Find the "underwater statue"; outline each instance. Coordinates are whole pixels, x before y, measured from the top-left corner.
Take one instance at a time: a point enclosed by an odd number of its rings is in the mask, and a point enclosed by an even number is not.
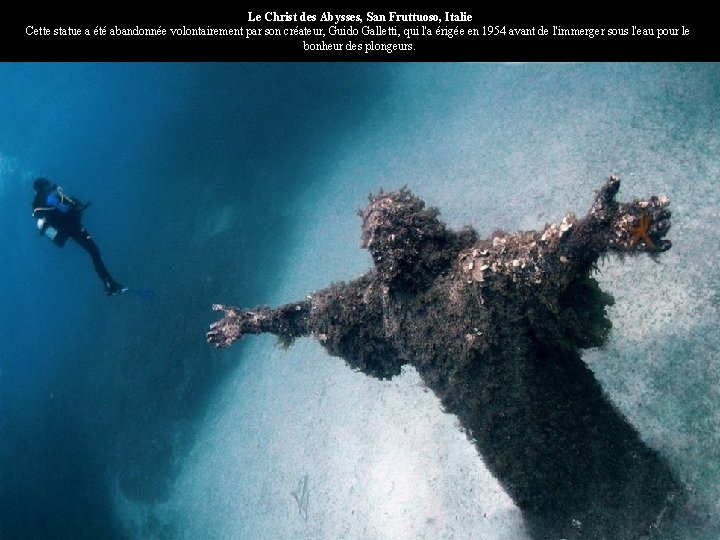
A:
[[[351,367],[378,378],[393,378],[406,363],[414,367],[448,412],[454,414],[490,470],[523,513],[532,538],[623,539],[652,538],[661,533],[685,499],[683,487],[663,458],[643,442],[636,431],[614,407],[581,357],[580,349],[602,346],[612,328],[604,309],[614,301],[592,276],[599,259],[613,253],[625,255],[646,254],[654,258],[672,246],[665,237],[670,228],[669,198],[662,196],[625,203],[616,202],[620,179],[611,176],[597,193],[588,213],[580,219],[569,213],[559,224],[546,225],[544,230],[510,234],[498,231],[484,240],[471,227],[454,232],[438,219],[439,213],[405,188],[370,196],[368,207],[359,213],[362,218],[362,245],[371,252],[375,268],[351,282],[333,284],[302,299],[279,307],[247,309],[213,305],[224,317],[211,325],[206,340],[217,347],[227,347],[246,334],[275,333],[285,345],[302,336],[314,336],[331,355],[341,357]]]

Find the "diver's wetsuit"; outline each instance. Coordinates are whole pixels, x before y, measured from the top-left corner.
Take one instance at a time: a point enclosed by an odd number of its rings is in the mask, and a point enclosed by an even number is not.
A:
[[[103,283],[106,294],[112,295],[123,291],[124,287],[114,280],[107,269],[101,257],[99,248],[81,222],[82,212],[86,206],[74,199],[63,194],[62,189],[48,181],[36,181],[34,185],[36,192],[32,205],[33,211],[33,217],[44,222],[39,222],[41,234],[47,234],[48,228],[53,228],[57,231],[52,240],[58,247],[63,247],[69,238],[73,239],[91,256],[95,270]]]

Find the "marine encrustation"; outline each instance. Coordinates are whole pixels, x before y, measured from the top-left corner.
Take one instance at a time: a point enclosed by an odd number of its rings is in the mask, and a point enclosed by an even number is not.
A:
[[[362,216],[362,245],[371,251],[374,268],[353,281],[334,284],[299,301],[280,306],[249,309],[214,305],[224,316],[212,325],[206,339],[217,347],[226,347],[246,334],[274,333],[286,344],[301,336],[314,336],[331,355],[342,357],[349,366],[374,377],[390,378],[400,373],[402,365],[411,364],[449,412],[455,415],[488,467],[523,512],[533,538],[648,538],[663,529],[684,499],[684,489],[660,454],[647,446],[609,400],[579,354],[581,349],[601,346],[612,328],[604,309],[614,301],[592,276],[599,259],[611,253],[630,255],[645,253],[655,257],[672,246],[665,236],[670,228],[669,198],[661,196],[621,204],[615,200],[621,182],[611,176],[597,193],[588,213],[580,219],[571,214],[541,230],[510,234],[498,231],[484,240],[471,228],[453,231],[437,218],[439,214],[406,188],[371,195]]]

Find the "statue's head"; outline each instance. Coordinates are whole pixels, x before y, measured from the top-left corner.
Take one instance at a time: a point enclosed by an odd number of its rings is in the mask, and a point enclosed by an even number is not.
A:
[[[362,246],[370,251],[381,280],[391,285],[396,284],[409,285],[416,281],[426,282],[424,274],[433,269],[426,267],[425,261],[434,259],[429,251],[437,249],[438,242],[443,243],[447,237],[446,227],[437,217],[439,213],[435,207],[426,208],[424,202],[413,194],[405,187],[391,193],[382,191],[369,197],[369,203],[366,209],[357,213],[363,218],[362,231]]]

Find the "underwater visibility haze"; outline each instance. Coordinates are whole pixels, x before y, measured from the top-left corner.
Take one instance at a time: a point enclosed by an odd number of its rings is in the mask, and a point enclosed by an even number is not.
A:
[[[403,539],[434,538],[541,539],[547,530],[564,530],[569,538],[606,538],[606,530],[572,515],[529,516],[518,485],[533,485],[533,469],[516,469],[496,455],[467,437],[463,417],[450,413],[415,366],[398,367],[391,378],[368,377],[308,338],[280,342],[268,335],[246,336],[230,349],[214,349],[204,341],[216,302],[246,307],[280,305],[309,297],[333,283],[352,280],[374,268],[371,254],[362,248],[358,210],[368,205],[368,194],[408,187],[454,231],[470,224],[482,239],[503,231],[540,230],[571,212],[585,216],[598,190],[612,173],[622,180],[618,201],[667,194],[672,212],[671,249],[654,258],[646,254],[602,258],[592,276],[615,303],[605,302],[607,341],[584,349],[578,358],[607,410],[606,425],[621,426],[678,485],[678,507],[649,526],[649,538],[714,540],[720,536],[720,380],[718,327],[720,166],[720,66],[715,64],[137,63],[0,63],[0,202],[5,240],[0,259],[0,538],[94,539],[296,538]],[[71,241],[61,249],[39,234],[31,215],[32,183],[40,175],[62,185],[66,192],[91,203],[83,219],[113,277],[132,288],[154,290],[152,299],[129,295],[106,297],[87,254]],[[652,479],[633,476],[624,495],[647,492]],[[643,508],[610,508],[606,513],[621,520]],[[571,470],[574,465],[559,458],[551,466]],[[622,527],[628,540],[642,536]]]

